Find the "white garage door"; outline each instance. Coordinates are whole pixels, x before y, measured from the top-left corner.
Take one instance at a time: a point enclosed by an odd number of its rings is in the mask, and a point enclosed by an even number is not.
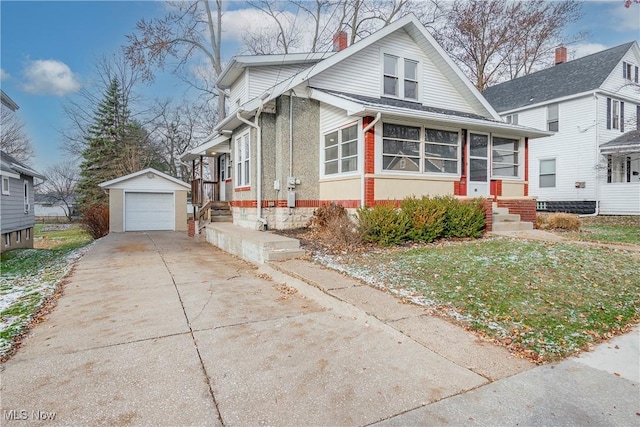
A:
[[[169,230],[174,230],[174,195],[171,193],[143,193],[127,192],[125,195],[125,231]]]

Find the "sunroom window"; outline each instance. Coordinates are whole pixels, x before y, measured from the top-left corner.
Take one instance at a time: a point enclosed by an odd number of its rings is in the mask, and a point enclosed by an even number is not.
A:
[[[494,176],[511,177],[519,177],[519,147],[520,141],[517,139],[493,136],[492,149],[493,159],[492,163],[493,167],[492,174]]]
[[[358,128],[356,123],[352,125],[330,133],[324,136],[324,175],[330,175],[358,171]]]
[[[433,129],[426,128],[425,131],[425,151],[424,172],[457,173],[458,157],[458,143],[459,137],[458,132]]]

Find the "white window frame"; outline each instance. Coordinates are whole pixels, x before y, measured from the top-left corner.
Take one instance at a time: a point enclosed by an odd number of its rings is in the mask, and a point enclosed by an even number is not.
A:
[[[451,128],[440,126],[427,126],[414,123],[410,123],[390,121],[386,121],[380,124],[380,128],[376,151],[377,157],[378,173],[389,174],[407,174],[437,177],[460,177],[462,159],[461,152],[462,142],[461,129],[457,128]],[[420,128],[420,135],[418,140],[406,140],[411,142],[415,142],[419,144],[419,156],[407,156],[407,158],[415,158],[418,162],[419,166],[418,171],[404,171],[384,168],[384,159],[385,155],[384,150],[384,124],[390,125],[412,127]],[[426,144],[445,145],[437,142],[426,140],[426,129],[430,129],[440,131],[454,132],[458,134],[458,139],[456,147],[456,173],[425,171],[425,161],[427,160],[426,149]]]
[[[555,103],[547,106],[547,130],[551,132],[558,132],[559,130],[559,103]],[[550,109],[555,106],[556,112],[556,116],[555,118],[551,117],[550,110]],[[557,125],[555,130],[551,130],[551,126],[553,122]]]
[[[23,181],[24,195],[24,213],[27,214],[30,212],[29,193],[29,183],[28,179]]]
[[[633,81],[633,77],[632,73],[633,71],[633,67],[631,63],[623,62],[623,77],[627,80]]]
[[[505,122],[509,124],[519,125],[518,124],[518,113],[514,113],[505,116]]]
[[[523,139],[517,137],[499,134],[492,134],[490,143],[491,153],[490,164],[491,162],[491,178],[499,178],[503,180],[520,180],[523,173],[523,166],[524,154]],[[502,138],[517,141],[517,151],[505,150],[499,150],[511,153],[517,153],[516,159],[517,163],[501,163],[505,165],[517,166],[517,173],[515,176],[511,175],[502,175],[494,173],[495,157],[494,153],[495,149],[494,142],[494,138]]]
[[[247,130],[235,138],[235,155],[236,175],[234,180],[235,188],[242,187],[247,187],[251,185],[251,164],[250,160],[251,152],[250,144],[251,146],[250,130]]]
[[[10,233],[5,233],[4,236],[4,246],[6,247],[10,247],[11,245]]]
[[[16,234],[16,243],[20,243],[22,239],[21,237],[22,233],[21,230],[19,230],[15,232]]]
[[[406,57],[400,56],[387,50],[382,50],[380,58],[381,64],[381,81],[380,92],[383,97],[386,97],[416,102],[420,102],[421,98],[421,90],[422,63],[418,58]],[[396,82],[396,94],[385,93],[385,78],[395,78]],[[405,73],[406,62],[416,63],[416,73],[415,80],[407,77]],[[396,59],[395,75],[386,72],[385,67],[385,59],[387,57]],[[416,84],[415,98],[405,96],[405,92],[406,82],[412,82]]]
[[[538,184],[539,188],[557,188],[557,175],[558,167],[557,158],[545,158],[539,159],[538,168]],[[546,173],[545,172],[544,176],[548,176],[553,175],[554,179],[553,186],[541,185],[541,177],[543,176],[542,171],[542,162],[547,162],[552,160],[554,163],[554,174]]]
[[[31,236],[31,230],[32,229],[28,228],[26,229],[25,230],[25,240],[30,240]]]
[[[2,194],[5,195],[10,195],[10,181],[9,177],[2,176]]]
[[[360,174],[360,170],[362,146],[361,142],[363,139],[361,135],[361,129],[360,120],[346,124],[334,129],[323,133],[321,143],[321,177],[331,177]],[[326,137],[334,133],[338,134],[336,144],[329,146],[329,148],[337,148],[337,158],[333,159],[327,160],[326,155],[327,150],[326,141]],[[356,127],[356,140],[352,139],[347,141],[343,141],[343,131],[352,127]],[[342,150],[345,145],[355,142],[356,148],[356,155],[343,156]],[[356,161],[356,166],[355,170],[343,172],[343,160],[352,159],[354,157]],[[338,165],[338,170],[334,173],[326,173],[326,168],[327,162],[337,161]]]
[[[619,100],[611,99],[611,129],[620,129],[620,118],[621,120],[620,113],[620,102]]]

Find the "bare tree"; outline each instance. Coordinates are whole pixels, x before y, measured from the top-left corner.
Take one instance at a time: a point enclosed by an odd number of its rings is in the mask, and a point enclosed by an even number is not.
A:
[[[506,78],[511,78],[528,73],[541,64],[541,60],[559,44],[563,31],[568,24],[577,20],[580,16],[581,4],[574,0],[547,2],[543,0],[532,0],[525,2],[513,2],[506,0],[456,0],[450,7],[446,16],[446,22],[436,37],[480,91]]]
[[[3,105],[0,109],[0,149],[7,154],[13,157],[17,160],[26,163],[30,163],[35,153],[29,137],[25,131],[24,127],[24,123],[17,114],[13,112]]]
[[[71,221],[74,214],[75,196],[75,192],[79,177],[77,167],[74,161],[67,160],[60,163],[55,164],[48,168],[45,172],[46,181],[41,186],[40,191],[48,196],[49,200],[62,203],[65,214],[68,220]]]
[[[138,21],[135,33],[127,35],[128,43],[124,48],[125,55],[134,65],[142,70],[142,76],[147,80],[153,80],[155,68],[164,69],[172,58],[178,61],[175,65],[174,71],[185,67],[190,59],[198,53],[203,55],[218,76],[222,71],[221,48],[222,24],[222,0],[214,0],[215,8],[213,12],[209,0],[188,1],[166,2],[172,8],[163,18]],[[225,117],[225,100],[224,91],[217,89],[213,93],[217,98],[218,117]]]

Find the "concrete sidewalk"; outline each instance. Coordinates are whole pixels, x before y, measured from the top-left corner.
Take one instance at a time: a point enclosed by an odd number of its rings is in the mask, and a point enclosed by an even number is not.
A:
[[[77,265],[54,312],[33,331],[14,357],[1,367],[2,425],[37,423],[68,425],[359,425],[382,423],[397,425],[496,425],[595,424],[621,425],[638,424],[638,379],[615,365],[602,369],[610,355],[538,368],[438,318],[340,274],[301,260],[256,267],[203,242],[177,232],[117,233],[97,241]],[[624,354],[631,346],[617,344]]]

